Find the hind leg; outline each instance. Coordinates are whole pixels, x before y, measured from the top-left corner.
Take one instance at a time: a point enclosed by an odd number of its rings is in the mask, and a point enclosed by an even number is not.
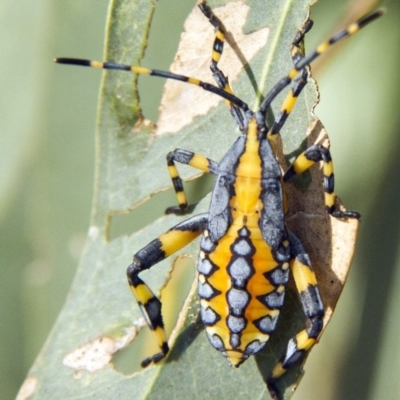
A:
[[[317,280],[308,255],[299,239],[293,233],[289,232],[289,239],[291,247],[291,256],[290,267],[300,299],[304,313],[307,318],[307,328],[301,331],[289,340],[286,350],[266,380],[269,391],[274,399],[280,399],[279,393],[275,384],[278,379],[287,371],[295,365],[304,360],[315,343],[323,327],[324,307],[319,292]]]

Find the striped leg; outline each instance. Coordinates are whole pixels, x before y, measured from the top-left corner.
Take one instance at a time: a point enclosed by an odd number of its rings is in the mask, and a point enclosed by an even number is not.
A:
[[[279,134],[281,129],[285,123],[297,100],[301,92],[307,83],[309,75],[309,67],[307,66],[302,69],[298,76],[294,81],[291,89],[286,97],[276,118],[268,134],[274,140],[275,135]],[[292,43],[291,54],[294,66],[302,59],[302,46],[305,34],[312,28],[313,22],[309,19],[297,33]]]
[[[161,351],[150,357],[142,361],[142,368],[153,362],[156,363],[165,357],[169,350],[161,310],[161,303],[144,281],[139,278],[139,273],[151,267],[187,245],[202,233],[206,227],[209,216],[205,213],[193,217],[175,226],[154,240],[134,255],[132,264],[128,267],[127,272],[128,281],[132,292],[137,301],[143,315],[149,327],[153,331]]]
[[[335,210],[335,206],[334,179],[333,164],[329,150],[325,147],[321,145],[313,145],[298,156],[288,169],[284,175],[284,181],[288,182],[294,179],[298,175],[310,168],[315,163],[321,161],[323,162],[324,186],[324,195],[326,208],[328,213],[337,218],[358,218],[360,217],[359,213],[352,211],[343,211]]]
[[[299,239],[291,232],[289,232],[289,237],[291,248],[291,257],[290,266],[301,302],[304,313],[308,320],[308,327],[289,340],[286,350],[266,380],[270,392],[273,398],[279,399],[278,392],[275,383],[286,371],[299,362],[304,359],[316,341],[323,327],[324,306],[321,300],[315,275],[308,255]]]
[[[175,150],[167,154],[167,163],[168,171],[171,177],[175,192],[176,192],[178,202],[178,206],[171,206],[166,209],[167,214],[171,213],[178,214],[182,213],[187,209],[188,205],[187,199],[179,173],[175,165],[175,162],[191,166],[202,171],[214,174],[218,174],[218,163],[198,154],[189,151],[178,149]]]
[[[204,1],[198,5],[204,15],[214,27],[216,31],[211,60],[210,68],[213,74],[213,78],[220,88],[233,95],[233,92],[229,84],[228,77],[219,69],[218,64],[222,54],[224,45],[225,35],[225,30],[223,25],[213,13],[209,6]],[[225,100],[235,121],[239,125],[240,130],[244,130],[244,119],[239,107],[227,100]]]

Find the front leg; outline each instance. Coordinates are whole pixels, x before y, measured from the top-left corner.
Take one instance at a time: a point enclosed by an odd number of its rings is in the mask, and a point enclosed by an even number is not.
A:
[[[167,155],[167,165],[168,169],[178,201],[178,206],[171,206],[166,209],[166,213],[182,214],[187,210],[188,204],[187,199],[179,173],[175,165],[175,162],[191,166],[202,171],[214,174],[214,175],[218,174],[218,163],[203,156],[192,152],[180,149],[176,149]]]
[[[221,70],[218,66],[218,63],[221,57],[224,48],[225,34],[225,29],[222,23],[213,13],[210,7],[203,0],[198,6],[201,11],[213,26],[216,31],[213,47],[210,68],[213,74],[213,77],[219,87],[229,93],[234,94],[230,86],[228,78]],[[242,113],[238,106],[229,101],[226,101],[232,116],[241,131],[244,131],[244,121]]]

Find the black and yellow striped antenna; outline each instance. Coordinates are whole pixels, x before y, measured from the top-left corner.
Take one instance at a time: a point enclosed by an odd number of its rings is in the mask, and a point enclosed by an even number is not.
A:
[[[289,74],[280,80],[268,93],[262,102],[259,111],[265,115],[269,106],[275,98],[285,87],[289,85],[298,74],[302,70],[333,45],[343,39],[352,35],[371,22],[375,20],[384,14],[386,10],[382,8],[368,14],[339,32],[327,40],[323,42],[313,51],[299,60]]]
[[[200,80],[196,78],[186,76],[172,73],[172,72],[122,64],[111,62],[104,62],[72,58],[55,58],[55,63],[74,65],[113,70],[127,71],[142,75],[150,75],[189,83],[200,87],[221,97],[236,106],[245,113],[250,111],[253,114],[246,103],[232,93],[217,86]],[[352,35],[369,23],[380,17],[386,10],[380,9],[363,17],[318,46],[314,51],[300,59],[295,65],[293,69],[274,86],[266,95],[261,103],[258,113],[265,118],[268,108],[277,95],[296,78],[297,75],[313,61],[333,45],[343,39]],[[296,99],[289,99],[290,107],[287,114],[290,112],[295,103]]]
[[[134,66],[112,62],[103,62],[85,59],[69,58],[57,58],[53,61],[60,64],[76,65],[102,69],[126,71],[142,75],[150,75],[189,83],[200,87],[209,92],[216,94],[232,103],[236,105],[245,112],[249,109],[247,104],[234,95],[212,84],[200,80],[196,78],[180,75],[167,71],[146,68],[138,66]]]

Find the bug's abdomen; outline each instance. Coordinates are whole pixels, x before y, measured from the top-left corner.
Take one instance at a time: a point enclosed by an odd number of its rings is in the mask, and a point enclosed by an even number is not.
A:
[[[273,258],[270,247],[264,242],[258,227],[250,227],[233,223],[227,234],[220,240],[216,246],[211,243],[206,233],[202,241],[198,266],[199,276],[199,294],[201,305],[201,318],[206,327],[207,336],[213,346],[224,354],[233,366],[238,366],[251,355],[258,352],[265,344],[269,337],[270,333],[274,331],[284,297],[284,287],[288,279],[288,272],[287,265],[278,264]]]

